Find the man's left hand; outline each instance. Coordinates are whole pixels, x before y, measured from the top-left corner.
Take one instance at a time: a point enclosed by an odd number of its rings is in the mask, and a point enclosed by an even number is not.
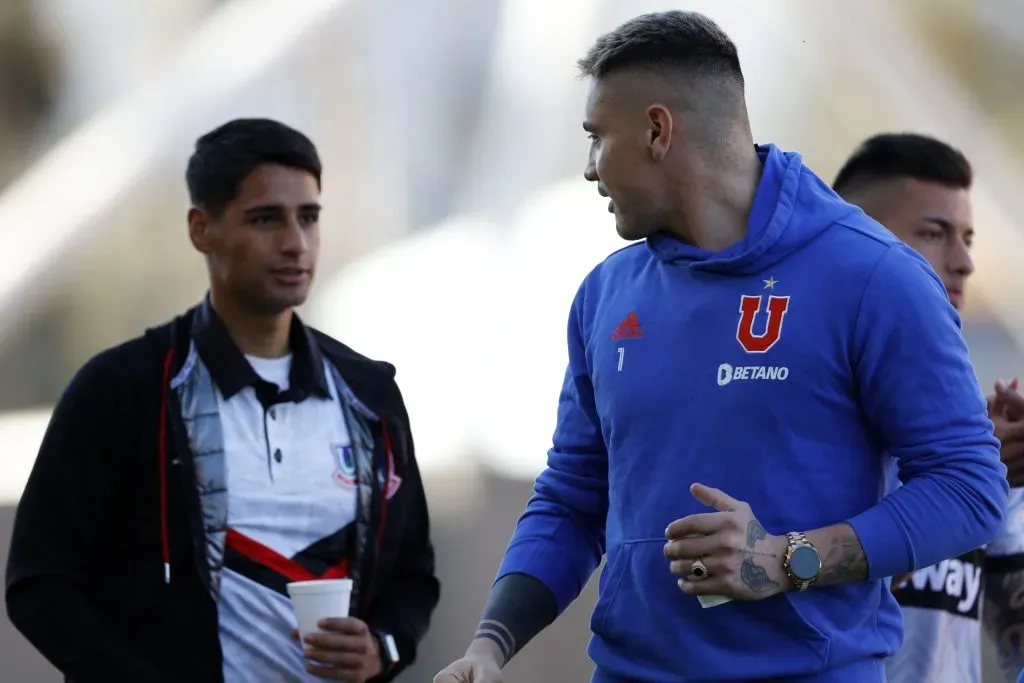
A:
[[[308,671],[324,679],[343,681],[347,683],[363,683],[381,673],[382,664],[376,639],[363,621],[352,617],[323,619],[317,624],[322,632],[307,634],[303,642]],[[298,633],[293,631],[293,637],[298,638]]]
[[[671,560],[670,571],[681,577],[679,584],[682,591],[689,595],[720,595],[739,600],[760,600],[790,589],[792,585],[783,568],[784,556],[789,544],[786,537],[770,535],[757,520],[748,504],[731,497],[721,490],[695,483],[690,486],[690,493],[701,503],[713,508],[716,512],[691,515],[671,523],[666,531],[667,543],[663,552]],[[699,558],[707,568],[707,578],[697,580],[691,574],[692,564]]]

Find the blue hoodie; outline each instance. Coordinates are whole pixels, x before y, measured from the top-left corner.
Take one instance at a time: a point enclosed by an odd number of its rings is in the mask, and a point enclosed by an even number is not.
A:
[[[800,155],[760,146],[764,169],[744,240],[720,252],[708,252],[661,234],[612,254],[586,277],[573,302],[568,325],[569,359],[547,468],[536,480],[535,492],[513,535],[497,578],[517,572],[536,577],[554,592],[560,612],[576,597],[607,551],[589,649],[598,683],[746,681],[780,676],[788,681],[843,683],[884,681],[882,659],[901,646],[901,613],[883,578],[944,560],[988,542],[1000,530],[1008,489],[986,406],[960,334],[959,319],[929,264],[857,208],[843,202],[802,163]],[[665,527],[676,519],[707,510],[687,490],[697,480],[747,502],[770,534],[804,531],[848,521],[861,539],[869,566],[868,580],[781,594],[758,602],[736,601],[707,609],[679,590],[663,552]],[[883,452],[897,457],[904,486],[882,500]]]

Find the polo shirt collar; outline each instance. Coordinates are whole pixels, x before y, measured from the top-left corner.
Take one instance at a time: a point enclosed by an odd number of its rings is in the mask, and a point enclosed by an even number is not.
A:
[[[224,398],[229,399],[247,386],[258,388],[270,384],[260,377],[231,338],[222,320],[217,314],[207,295],[196,310],[192,326],[192,337],[199,356]],[[289,400],[298,402],[311,395],[329,399],[330,394],[325,373],[322,353],[310,329],[304,325],[297,314],[292,315],[289,343],[292,359],[290,374]]]

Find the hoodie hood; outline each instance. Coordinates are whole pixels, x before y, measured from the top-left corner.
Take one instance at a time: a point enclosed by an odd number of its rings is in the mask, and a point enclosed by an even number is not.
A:
[[[783,152],[774,145],[760,145],[755,149],[765,168],[751,209],[746,236],[739,242],[721,251],[715,252],[689,245],[672,235],[660,232],[647,238],[648,249],[658,260],[710,272],[740,276],[754,274],[766,269],[810,242],[842,217],[859,210],[841,199],[830,187],[803,164],[801,154],[794,152]]]

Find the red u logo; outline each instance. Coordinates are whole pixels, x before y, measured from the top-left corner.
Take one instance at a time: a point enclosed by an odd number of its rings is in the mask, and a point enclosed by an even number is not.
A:
[[[746,295],[741,297],[740,316],[736,336],[741,346],[749,353],[765,353],[780,340],[784,317],[788,309],[790,296],[769,296],[767,310],[767,322],[763,333],[758,335],[754,331],[754,321],[761,306],[762,296]]]

